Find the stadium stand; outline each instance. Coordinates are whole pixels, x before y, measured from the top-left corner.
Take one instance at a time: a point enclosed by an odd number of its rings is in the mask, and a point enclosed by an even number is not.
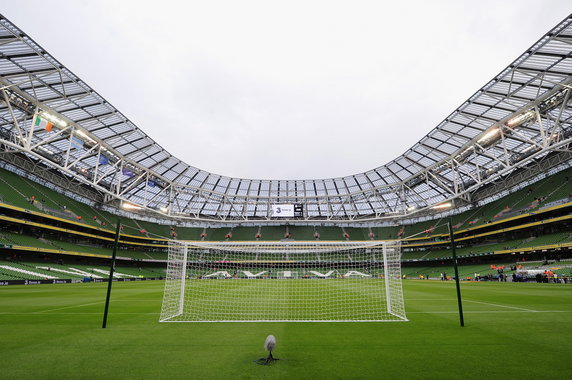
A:
[[[87,277],[98,278],[109,278],[109,268],[101,265],[83,264],[71,264],[67,265],[51,262],[5,261],[0,259],[0,280],[40,279],[68,279],[81,280]],[[134,268],[132,267],[118,266],[116,270],[116,277],[142,278],[146,277],[153,278],[161,277],[165,274],[164,270],[158,269],[150,269],[138,267]]]
[[[63,66],[57,68],[57,78],[37,78],[37,65],[52,67],[57,60],[39,47],[33,48],[23,31],[3,18],[0,27],[12,46],[1,57],[6,60],[28,57],[19,61],[18,72],[2,73],[4,100],[0,107],[0,251],[16,268],[21,269],[29,262],[47,257],[53,262],[70,259],[91,260],[96,264],[106,263],[111,255],[117,219],[121,219],[121,235],[117,255],[124,265],[142,266],[161,272],[166,264],[168,239],[211,241],[349,241],[402,239],[404,265],[416,264],[420,272],[435,265],[450,265],[451,247],[448,224],[450,218],[460,259],[475,267],[489,262],[570,258],[572,242],[572,191],[570,103],[570,75],[557,67],[565,66],[571,51],[557,37],[570,27],[566,19],[515,61],[550,76],[549,82],[524,78],[515,65],[509,66],[405,153],[389,163],[369,171],[341,178],[297,181],[251,180],[224,177],[189,166],[164,150],[124,116],[102,118],[88,109],[97,103],[104,115],[122,115],[84,82],[79,83]],[[301,206],[303,213],[288,221],[270,216],[271,204],[276,201]],[[11,278],[32,274],[5,267],[0,274]],[[32,120],[56,123],[48,128],[32,129]],[[205,253],[219,260],[232,260],[232,255]],[[29,82],[45,86],[45,91],[30,91]],[[82,149],[64,143],[68,133]],[[139,150],[136,142],[149,141],[148,149]],[[76,91],[81,103],[64,94]],[[41,268],[33,268],[39,276],[47,274]],[[53,120],[64,120],[69,131]],[[126,151],[115,154],[118,145]]]
[[[284,239],[288,232],[293,240],[313,240],[316,232],[320,235],[320,240],[334,240],[343,241],[346,233],[354,240],[368,240],[372,232],[377,239],[395,239],[401,230],[403,236],[416,235],[417,240],[434,235],[447,233],[446,220],[437,219],[401,226],[368,228],[346,227],[278,226],[222,228],[210,228],[204,229],[188,227],[171,227],[133,218],[123,220],[124,229],[123,233],[138,237],[165,239],[175,230],[179,239],[199,240],[201,233],[206,233],[205,240],[223,241],[229,232],[234,240],[253,240],[259,231],[261,235],[260,240],[267,241]],[[520,190],[476,210],[469,210],[453,217],[454,228],[458,231],[468,228],[474,228],[515,216],[526,214],[536,199],[543,199],[534,210],[542,210],[544,205],[555,201],[566,202],[570,187],[568,172],[564,171],[541,181],[537,184]],[[34,202],[41,204],[41,199],[50,199],[44,203],[53,207],[44,209],[45,215],[53,215],[53,208],[62,205],[71,212],[69,220],[75,222],[73,215],[84,214],[81,224],[88,224],[101,229],[100,221],[110,221],[106,223],[108,231],[113,227],[111,222],[114,218],[111,214],[90,208],[79,202],[63,196],[39,184],[30,185],[29,181],[2,169],[2,181],[12,183],[14,187],[27,189],[29,199],[35,194],[39,194],[40,200]],[[4,238],[8,244],[53,248],[54,243],[34,237],[7,232]],[[3,195],[4,203],[29,209],[31,205],[22,191],[18,192],[9,187],[3,187]],[[86,246],[83,250],[90,252],[94,250]],[[525,246],[531,246],[529,241]],[[43,213],[39,208],[37,212]],[[511,211],[504,212],[507,208]]]

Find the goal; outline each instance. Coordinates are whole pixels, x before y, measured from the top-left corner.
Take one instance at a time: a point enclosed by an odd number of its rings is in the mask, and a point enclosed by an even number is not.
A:
[[[401,254],[400,243],[375,241],[359,242],[194,242],[170,241],[169,246],[168,264],[160,322],[262,322],[295,321],[301,322],[340,321],[406,321],[403,299],[400,262]]]

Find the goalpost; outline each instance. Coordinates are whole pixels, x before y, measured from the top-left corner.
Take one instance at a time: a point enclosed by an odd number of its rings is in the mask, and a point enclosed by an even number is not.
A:
[[[171,241],[169,247],[168,264],[160,322],[276,322],[280,321],[307,322],[325,322],[406,321],[401,282],[401,256],[400,243],[375,241],[359,242],[193,242]]]

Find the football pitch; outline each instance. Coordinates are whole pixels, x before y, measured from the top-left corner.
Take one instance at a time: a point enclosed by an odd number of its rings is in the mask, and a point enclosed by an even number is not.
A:
[[[410,322],[316,323],[278,322],[272,323],[158,323],[164,286],[162,281],[114,283],[107,329],[101,328],[106,289],[106,283],[88,284],[10,286],[0,287],[0,379],[138,378],[241,379],[259,378],[326,379],[370,378],[375,379],[415,379],[538,378],[542,377],[569,378],[572,373],[572,286],[560,284],[508,283],[462,283],[466,327],[460,328],[453,282],[408,280],[403,283],[406,313]],[[252,361],[264,356],[263,343],[268,334],[275,335],[278,343],[274,355],[281,359],[272,366],[258,366]]]

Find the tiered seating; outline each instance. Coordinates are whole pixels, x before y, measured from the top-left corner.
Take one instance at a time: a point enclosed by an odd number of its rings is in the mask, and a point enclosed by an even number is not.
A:
[[[572,193],[572,170],[567,169],[548,178],[548,190],[547,194],[541,194],[547,197],[543,203],[545,204],[557,200],[561,199],[566,198]]]
[[[193,260],[196,261],[223,261],[228,253],[218,251],[214,251],[212,250],[208,252],[205,252],[193,253]]]
[[[135,220],[129,219],[121,219],[121,224],[123,228],[122,233],[137,236],[144,236],[139,232],[142,228],[137,224]]]
[[[426,235],[443,233],[447,233],[447,220],[443,219],[436,219],[438,220],[433,220],[416,223],[413,225],[406,226],[405,232],[403,237],[408,237],[414,235],[418,235],[414,237],[422,237]]]
[[[13,173],[0,169],[0,193],[4,202],[36,211],[43,212],[57,216],[62,213],[70,220],[76,220],[74,216],[81,215],[83,224],[114,230],[117,216],[88,206],[66,197],[60,193],[21,177]],[[539,206],[556,199],[566,199],[571,192],[570,169],[547,178],[478,209],[472,210],[453,216],[453,223],[459,229],[477,226],[512,215],[520,209],[525,210],[538,197],[547,197]],[[369,240],[369,231],[373,232],[378,240],[395,239],[401,226],[369,228],[309,226],[263,226],[260,230],[262,236],[260,241],[281,241],[288,229],[293,240],[314,240],[314,230],[320,234],[320,240],[344,241],[344,232],[349,234],[351,240]],[[81,238],[67,238],[64,234],[56,239],[40,239],[32,236],[2,231],[0,235],[0,245],[16,245],[88,254],[112,255],[109,241],[101,242],[104,247],[97,246],[97,241]],[[568,233],[544,234],[535,238],[504,241],[491,240],[489,244],[484,244],[462,247],[463,244],[475,244],[474,242],[458,241],[457,256],[479,255],[502,250],[525,248],[572,242],[572,235]],[[132,219],[121,218],[124,225],[123,234],[156,238],[168,238],[171,234],[171,226]],[[448,233],[446,219],[436,219],[405,226],[403,238],[419,232],[422,238],[428,235]],[[123,258],[166,260],[167,256],[165,251],[150,252],[137,245],[131,249],[120,249],[116,254]],[[450,250],[433,246],[429,250],[405,252],[402,259],[435,259],[452,256]],[[259,227],[236,227],[232,229],[232,241],[254,240]],[[199,240],[204,228],[176,227],[177,238],[183,240]],[[223,241],[230,228],[226,227],[206,229],[207,241]],[[246,260],[244,256],[231,257],[223,254],[214,254],[209,260]],[[276,260],[293,258],[286,256],[269,255],[258,259]],[[32,205],[27,199],[34,195],[37,201]],[[512,213],[502,212],[508,206]],[[58,236],[46,233],[45,236]],[[476,221],[471,226],[470,221]],[[431,233],[424,233],[428,229]]]
[[[13,245],[16,243],[13,241],[1,231],[0,232],[0,245]]]
[[[90,254],[95,254],[108,256],[112,256],[112,249],[104,247],[68,241],[41,239],[36,238],[32,236],[16,234],[11,232],[4,231],[0,233],[0,245],[14,245],[55,250],[61,250],[71,252]],[[117,253],[117,257],[124,257],[137,259],[167,260],[167,253],[163,251],[150,252],[136,248],[134,249],[119,249]]]
[[[432,252],[430,251],[432,250],[418,250],[414,251],[402,252],[402,259],[405,260],[421,259],[422,258]]]
[[[402,272],[408,279],[418,279],[419,275],[423,275],[424,279],[428,278],[433,280],[440,279],[441,273],[446,273],[448,277],[453,277],[454,273],[454,268],[448,265],[447,266],[427,267],[407,267],[403,268]],[[473,280],[475,272],[484,277],[490,273],[497,274],[496,270],[491,269],[489,265],[478,264],[476,265],[460,265],[458,268],[460,278],[465,280],[468,276]]]
[[[469,256],[474,255],[489,254],[497,251],[517,248],[522,245],[522,240],[509,240],[511,241],[495,242],[485,244],[472,246],[460,247],[456,248],[456,253],[458,257]],[[414,251],[404,252],[403,259],[407,260],[412,259],[433,259],[451,257],[452,255],[450,248],[444,247],[441,249],[430,249],[422,251]]]
[[[21,183],[26,185],[31,190],[29,190],[35,197],[37,202],[40,202],[42,206],[37,208],[44,211],[48,214],[92,225],[96,226],[96,223],[92,220],[93,212],[89,207],[78,202],[74,201],[60,193],[25,179],[21,178]],[[81,221],[77,218],[81,216]],[[46,209],[42,209],[45,205]]]
[[[53,244],[60,249],[73,252],[91,253],[101,255],[112,256],[113,251],[112,248],[107,248],[61,241],[53,241]],[[123,257],[135,259],[167,260],[167,256],[166,252],[150,252],[137,249],[118,249],[116,256],[119,257]]]
[[[286,231],[285,227],[281,226],[265,226],[261,228],[261,234],[262,236],[260,240],[263,241],[278,241],[284,238]]]
[[[79,279],[92,276],[95,278],[108,278],[109,268],[101,265],[81,264],[61,264],[50,262],[24,262],[4,261],[0,260],[0,280],[35,279],[48,279],[52,278],[61,279]],[[165,275],[165,268],[159,268],[129,267],[120,265],[116,267],[116,272],[133,277],[159,277]]]
[[[343,232],[341,228],[339,227],[333,227],[327,226],[329,227],[319,226],[321,227],[316,227],[316,231],[320,234],[320,240],[324,241],[328,241],[330,240],[335,241],[339,241],[343,240]]]
[[[493,221],[493,217],[500,211],[502,210],[504,206],[500,206],[498,201],[494,201],[479,208],[473,209],[475,210],[470,210],[456,216],[455,220],[460,220],[463,224],[461,228],[467,228],[479,226],[486,224]]]
[[[223,241],[225,240],[225,236],[230,230],[230,228],[226,228],[223,227],[219,228],[213,228],[207,229],[207,239],[204,240],[213,241]]]
[[[543,235],[534,238],[524,242],[518,246],[519,248],[549,245],[555,244],[559,244],[564,241],[571,236],[569,232],[564,232],[562,233],[558,233]]]
[[[307,241],[311,241],[315,240],[314,235],[314,228],[311,226],[291,226],[290,225],[289,230],[291,234],[294,239],[300,241],[302,240]]]
[[[374,234],[376,240],[391,240],[396,239],[399,237],[397,235],[400,229],[398,225],[394,227],[383,227],[371,228],[371,230]]]
[[[201,234],[206,233],[207,237],[202,240],[209,241],[210,239],[210,235],[209,237],[208,229],[198,228],[183,228],[177,227],[176,229],[177,235],[178,233],[177,239],[182,240],[201,240]]]
[[[6,231],[2,231],[0,235],[4,235],[3,236],[2,240],[8,242],[7,244],[23,246],[44,248],[49,249],[58,249],[51,244],[50,244],[48,240],[41,240],[37,238],[32,236],[22,235]]]
[[[48,188],[34,182],[23,177],[20,177],[20,183],[23,188],[27,188],[30,194],[35,196],[36,201],[40,202],[43,207],[54,209],[61,209],[61,204],[57,202],[60,200],[67,201],[66,197]]]
[[[167,260],[167,252],[155,252],[135,250],[130,250],[122,249],[117,251],[117,257],[122,257],[134,259],[141,259],[162,260]],[[113,252],[110,252],[110,256],[111,254]]]
[[[9,280],[17,280],[26,279],[19,276],[19,273],[6,269],[5,269],[0,266],[0,281]],[[0,262],[0,265],[2,265],[2,262]]]
[[[246,241],[255,240],[255,237],[258,230],[258,227],[235,227],[232,231],[232,240],[239,241]]]
[[[525,190],[524,196],[519,201],[514,204],[513,208],[528,208],[533,203],[535,198],[546,197],[546,198],[541,204],[541,205],[548,202],[552,199],[556,199],[553,194],[558,194],[567,187],[565,186],[568,182],[565,179],[567,172],[561,172],[553,176],[548,177],[518,192],[521,193]],[[567,190],[570,190],[569,186]],[[563,198],[566,195],[562,195]]]
[[[369,232],[370,231],[366,228],[360,228],[344,227],[345,232],[349,235],[349,239],[352,240],[369,240],[368,234]],[[343,236],[340,239],[345,240]]]
[[[139,230],[133,235],[138,236],[144,236],[160,238],[170,238],[170,226],[166,225],[162,225],[145,221],[137,220],[136,222],[139,227],[148,232],[142,234]]]
[[[2,196],[2,201],[16,206],[28,209],[34,209],[33,205],[26,199],[30,197],[34,194],[27,194],[31,193],[27,187],[20,185],[21,179],[18,175],[0,168],[0,193]]]
[[[111,255],[111,250],[105,248],[75,243],[69,242],[67,241],[51,240],[52,245],[58,249],[75,252],[81,252],[97,254],[106,255]]]
[[[74,266],[52,265],[54,264],[40,265],[36,264],[37,268],[50,270],[53,273],[61,278],[82,279],[85,277],[101,278],[105,277],[103,275],[99,274],[92,269],[80,269]]]
[[[15,262],[0,262],[0,267],[3,269],[4,273],[11,274],[18,277],[22,279],[53,279],[62,278],[48,270],[42,269],[37,268],[33,266],[27,264]]]

